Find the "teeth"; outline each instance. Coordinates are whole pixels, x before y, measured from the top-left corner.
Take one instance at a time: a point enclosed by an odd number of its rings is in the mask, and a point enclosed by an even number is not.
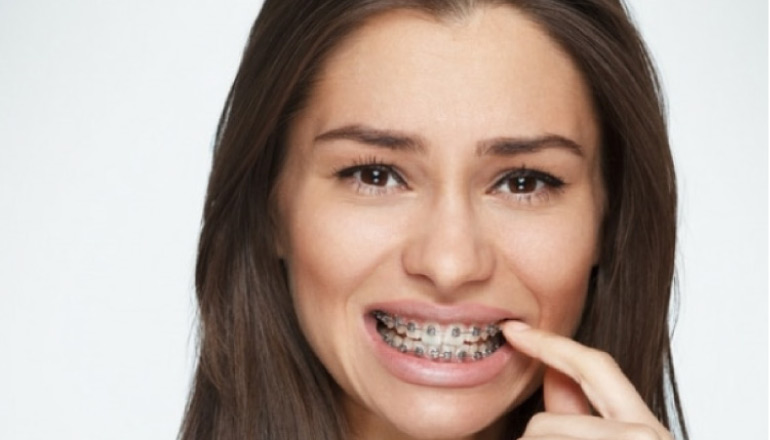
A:
[[[377,330],[387,344],[403,353],[409,353],[418,357],[424,357],[440,362],[459,362],[480,360],[494,353],[502,345],[502,338],[499,327],[494,324],[477,325],[479,324],[466,325],[459,323],[455,323],[443,326],[435,322],[421,323],[385,313],[381,311],[377,311],[372,314],[378,321]]]
[[[482,329],[478,326],[475,325],[470,328],[468,339],[470,342],[475,343],[479,341]]]
[[[409,338],[414,339],[421,339],[423,335],[423,331],[418,327],[417,323],[416,323],[412,321],[406,325],[406,334]]]
[[[439,325],[435,323],[426,323],[424,327],[422,338],[421,338],[423,342],[429,345],[435,346],[439,346],[441,344],[442,340],[441,330]]]
[[[452,361],[456,354],[457,347],[456,346],[444,344],[441,348],[441,359],[444,361]]]
[[[450,344],[456,346],[463,345],[465,340],[465,335],[467,332],[465,326],[458,324],[451,324],[448,328],[444,333],[443,344]]]

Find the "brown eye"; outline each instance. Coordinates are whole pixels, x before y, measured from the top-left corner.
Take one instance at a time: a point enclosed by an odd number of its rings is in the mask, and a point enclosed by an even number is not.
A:
[[[392,177],[392,172],[386,168],[382,167],[367,167],[360,170],[360,179],[362,183],[373,186],[383,187],[388,185],[389,181]]]
[[[358,184],[360,190],[375,191],[379,194],[406,187],[406,183],[399,173],[390,165],[372,164],[367,165],[358,165],[341,170],[337,172],[337,176],[342,179],[348,179]]]
[[[562,187],[564,182],[550,174],[535,170],[531,170],[522,168],[512,171],[499,180],[495,187],[497,191],[508,194],[522,196],[537,194],[544,194]]]
[[[516,176],[508,179],[508,189],[511,193],[518,194],[525,194],[534,192],[539,189],[542,183],[539,179],[533,176]]]

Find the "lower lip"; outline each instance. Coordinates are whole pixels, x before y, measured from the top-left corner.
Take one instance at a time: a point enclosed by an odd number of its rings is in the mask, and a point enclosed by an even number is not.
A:
[[[373,346],[375,355],[383,366],[394,376],[405,382],[418,385],[453,388],[467,388],[482,385],[490,382],[500,374],[513,356],[513,350],[509,344],[505,344],[489,356],[477,361],[453,362],[438,362],[401,352],[388,345],[377,331],[377,322],[372,316],[367,316],[365,320],[366,329]]]

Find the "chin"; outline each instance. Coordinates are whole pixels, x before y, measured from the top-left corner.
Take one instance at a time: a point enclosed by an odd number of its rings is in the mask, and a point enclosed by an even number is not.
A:
[[[430,391],[420,390],[419,392],[409,393],[399,398],[392,396],[386,402],[380,402],[379,418],[392,427],[386,431],[395,431],[392,438],[413,439],[470,439],[485,431],[501,432],[503,418],[510,409],[513,403],[475,393],[465,392],[461,390],[434,390]]]

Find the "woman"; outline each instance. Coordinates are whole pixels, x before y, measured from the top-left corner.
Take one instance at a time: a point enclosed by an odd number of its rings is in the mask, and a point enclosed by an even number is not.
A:
[[[610,0],[560,1],[383,0],[355,1],[266,1],[255,24],[220,124],[201,237],[197,273],[202,352],[181,437],[185,439],[408,438],[670,438],[669,429],[686,439],[670,355],[667,318],[673,271],[675,232],[675,180],[655,77],[643,45],[619,2]]]

